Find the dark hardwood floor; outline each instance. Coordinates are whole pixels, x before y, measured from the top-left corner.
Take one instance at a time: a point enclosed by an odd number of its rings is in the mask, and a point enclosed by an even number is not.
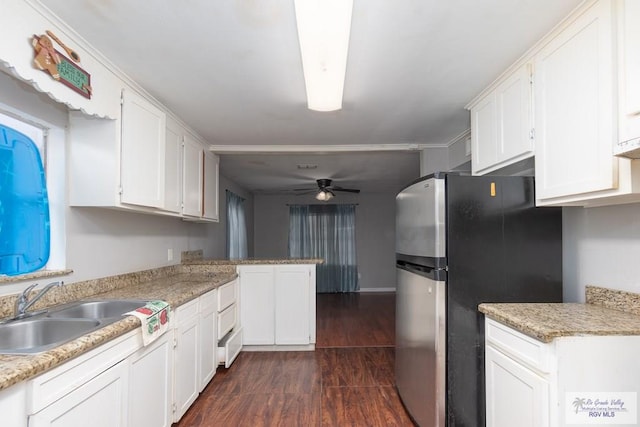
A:
[[[395,319],[395,293],[372,293],[368,294],[319,294],[317,298],[317,343],[315,352],[243,352],[229,369],[219,368],[215,377],[176,427],[243,426],[413,426],[396,393],[393,376]]]

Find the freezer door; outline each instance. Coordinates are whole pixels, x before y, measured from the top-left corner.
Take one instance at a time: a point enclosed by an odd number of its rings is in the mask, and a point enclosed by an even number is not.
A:
[[[436,259],[445,257],[445,180],[441,178],[429,178],[411,185],[396,196],[396,254],[419,258]]]
[[[423,427],[444,427],[445,421],[445,281],[434,280],[425,274],[413,272],[410,267],[398,267],[397,271],[396,316],[396,342],[395,371],[396,385],[402,401],[416,423]]]

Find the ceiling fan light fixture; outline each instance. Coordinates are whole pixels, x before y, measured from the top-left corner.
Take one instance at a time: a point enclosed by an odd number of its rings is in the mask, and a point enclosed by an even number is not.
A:
[[[321,201],[326,201],[324,202],[331,200],[334,196],[334,195],[331,191],[323,189],[322,189],[315,195],[316,200]]]
[[[307,105],[310,110],[321,111],[333,111],[342,109],[342,101],[347,59],[353,4],[353,0],[294,0],[296,19],[307,97]]]

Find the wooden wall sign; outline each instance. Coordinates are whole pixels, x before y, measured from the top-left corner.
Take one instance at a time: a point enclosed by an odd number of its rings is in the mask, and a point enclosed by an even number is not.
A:
[[[35,55],[34,60],[35,67],[50,74],[54,79],[59,81],[86,98],[91,99],[92,88],[91,87],[90,74],[80,67],[54,48],[51,39],[46,35],[38,36],[34,35],[32,41]]]

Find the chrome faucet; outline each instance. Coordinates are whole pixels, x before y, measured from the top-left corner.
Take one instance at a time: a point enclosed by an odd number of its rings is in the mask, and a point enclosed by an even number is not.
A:
[[[15,314],[14,319],[18,319],[30,316],[31,314],[27,314],[26,311],[28,309],[46,294],[50,290],[55,287],[63,285],[63,281],[57,281],[48,284],[43,288],[39,292],[33,299],[29,300],[28,296],[31,290],[32,290],[39,285],[37,283],[30,286],[25,289],[20,295],[17,299],[15,305]]]

